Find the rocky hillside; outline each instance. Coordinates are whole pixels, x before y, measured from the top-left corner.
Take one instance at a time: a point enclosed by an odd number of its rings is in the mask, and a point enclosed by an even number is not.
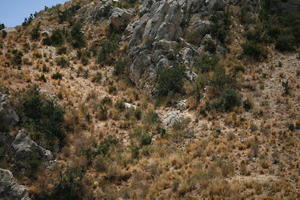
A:
[[[25,19],[23,24],[14,28],[0,27],[0,199],[35,200],[71,200],[174,199],[300,199],[300,53],[300,3],[296,0],[101,0],[73,0],[61,5],[48,8]]]

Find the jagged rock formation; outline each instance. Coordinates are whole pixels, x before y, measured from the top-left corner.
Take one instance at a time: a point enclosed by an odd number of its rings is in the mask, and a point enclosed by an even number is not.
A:
[[[130,77],[139,87],[151,89],[159,69],[166,67],[170,67],[178,64],[193,65],[194,58],[202,52],[182,38],[189,33],[197,31],[199,40],[209,33],[207,30],[210,22],[204,18],[208,13],[216,11],[223,11],[225,6],[224,0],[216,0],[207,2],[203,0],[196,0],[182,1],[178,0],[170,1],[158,1],[148,0],[143,2],[139,10],[140,18],[132,23],[127,28],[128,32],[133,32],[129,45],[128,52],[132,59],[132,63],[130,67]]]
[[[30,139],[30,138],[26,133],[24,130],[20,130],[12,144],[13,149],[15,150],[16,158],[19,160],[27,161],[25,160],[33,156],[34,153],[37,157],[37,159],[44,160],[49,160],[53,159],[53,156],[51,152],[38,145],[37,143]]]
[[[26,189],[23,185],[19,185],[11,172],[11,171],[4,169],[0,169],[0,199],[7,199],[22,200],[30,200],[29,196],[28,198],[28,193]]]

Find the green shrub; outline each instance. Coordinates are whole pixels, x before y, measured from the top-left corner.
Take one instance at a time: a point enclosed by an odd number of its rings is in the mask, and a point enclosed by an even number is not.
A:
[[[102,104],[109,105],[113,102],[112,101],[110,97],[107,96],[103,98],[101,102]]]
[[[156,125],[160,123],[160,119],[158,115],[155,111],[150,111],[146,113],[144,117],[144,123],[150,126]]]
[[[34,40],[38,40],[40,37],[40,23],[38,23],[32,30],[31,35],[31,39]]]
[[[118,139],[110,135],[107,137],[98,145],[97,150],[97,154],[103,155],[107,155],[107,154],[112,146],[116,146],[119,142]]]
[[[74,5],[72,5],[72,6],[63,11],[58,10],[58,13],[59,23],[64,23],[62,22],[67,21],[72,22],[73,16],[77,13],[75,12],[81,8],[82,7],[78,4]]]
[[[18,66],[22,64],[22,60],[23,54],[21,51],[15,49],[11,52],[13,53],[13,58],[12,56],[11,62],[13,65]]]
[[[97,116],[98,120],[102,121],[107,120],[108,116],[108,110],[104,105],[101,105],[97,106],[96,118]]]
[[[84,171],[82,168],[78,167],[68,167],[67,169],[62,171],[60,174],[58,183],[55,183],[53,191],[49,193],[43,192],[35,196],[35,199],[38,200],[52,199],[61,200],[67,200],[82,199],[83,196],[86,196],[86,192],[82,183],[82,179],[84,175]]]
[[[232,76],[227,75],[224,68],[220,66],[214,70],[214,73],[210,81],[209,80],[209,84],[215,88],[219,92],[224,90],[224,88],[235,88],[237,87],[236,82],[236,80],[231,77]]]
[[[215,12],[210,18],[210,19],[213,23],[209,26],[210,33],[213,37],[217,38],[221,43],[225,43],[229,33],[231,23],[230,14],[227,12],[221,13]]]
[[[61,30],[57,29],[56,31],[55,29],[50,37],[48,35],[47,37],[43,39],[43,43],[44,45],[53,46],[60,46],[64,44],[64,36],[65,34],[63,30]]]
[[[158,93],[158,96],[165,96],[169,94],[171,92],[177,93],[181,93],[182,91],[184,75],[184,67],[182,66],[174,66],[176,67],[169,68],[165,68],[159,71],[158,74],[158,78],[157,83],[158,83],[156,88]]]
[[[112,53],[117,50],[118,46],[118,43],[120,39],[120,36],[118,34],[112,33],[110,37],[102,42],[101,44],[101,48],[98,54],[98,56],[97,60],[100,64],[105,62],[108,57],[108,55]]]
[[[3,23],[1,24],[0,25],[0,30],[5,29],[5,25]]]
[[[109,89],[108,90],[109,94],[113,94],[113,95],[117,94],[117,88],[114,86],[109,86]]]
[[[287,35],[283,35],[279,36],[279,37],[276,42],[275,44],[275,48],[278,50],[283,52],[288,51],[292,51],[296,48],[294,48],[295,39],[293,35],[289,34]]]
[[[92,79],[92,82],[98,83],[101,82],[102,78],[102,76],[101,72],[97,72]]]
[[[75,23],[71,28],[70,37],[71,35],[71,43],[74,48],[81,48],[85,46],[86,44],[85,40],[84,35],[81,29],[82,29],[82,24],[79,22]]]
[[[206,72],[213,71],[217,65],[219,61],[219,58],[215,56],[210,56],[206,54],[203,54],[195,59],[195,62],[194,67],[197,71],[202,73]]]
[[[211,53],[215,53],[216,51],[216,45],[214,41],[210,40],[206,40],[204,43],[204,50],[210,52]]]
[[[124,74],[126,65],[127,65],[127,62],[125,61],[117,61],[114,66],[114,75],[119,76],[123,74]]]
[[[64,68],[65,67],[69,67],[70,65],[69,59],[68,61],[67,58],[63,57],[57,57],[55,60],[57,64],[58,65]]]
[[[37,86],[33,86],[22,94],[20,100],[18,107],[18,113],[20,117],[22,125],[26,127],[30,128],[38,132],[39,137],[48,139],[48,143],[54,142],[50,139],[57,138],[61,143],[65,137],[65,132],[63,128],[64,118],[64,111],[60,105],[59,105],[52,99],[43,94],[41,94],[39,89]]]
[[[266,57],[266,52],[265,48],[261,45],[253,42],[247,42],[242,44],[243,54],[247,56],[249,56],[255,59],[256,60],[260,60]]]
[[[125,106],[124,101],[122,101],[118,100],[115,105],[116,108],[120,111],[124,111],[126,107]]]
[[[237,93],[236,90],[228,88],[227,87],[217,99],[210,104],[210,106],[218,111],[223,111],[228,112],[226,111],[231,111],[233,107],[240,106],[240,98]]]
[[[63,46],[58,48],[57,49],[57,54],[62,55],[62,54],[66,54],[67,52],[67,47]]]
[[[62,76],[63,77],[61,73],[59,72],[57,72],[52,75],[52,79],[59,80],[57,79],[62,80]]]
[[[152,141],[152,137],[149,133],[145,133],[143,134],[139,137],[139,141],[141,146],[150,145]]]
[[[2,38],[6,38],[7,34],[8,33],[4,30],[0,31],[2,32]]]
[[[33,14],[29,14],[31,15],[27,18],[25,18],[23,24],[22,22],[22,26],[27,26],[31,23],[34,18],[34,15]]]

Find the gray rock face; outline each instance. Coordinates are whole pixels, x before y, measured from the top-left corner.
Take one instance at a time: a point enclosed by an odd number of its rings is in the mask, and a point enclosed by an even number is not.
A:
[[[129,22],[131,17],[132,17],[132,14],[128,11],[118,8],[113,8],[112,11],[112,13],[110,17],[110,25],[114,30],[123,31],[125,29]]]
[[[19,200],[30,200],[26,188],[23,186],[18,184],[12,173],[8,170],[2,169],[0,169],[0,199],[5,198]]]
[[[183,11],[179,1],[165,1],[145,0],[140,9],[141,18],[134,23],[133,32],[129,45],[129,54],[132,59],[132,64],[130,67],[130,77],[139,87],[145,88],[152,87],[146,83],[151,83],[155,79],[157,70],[161,67],[167,67],[173,65],[176,55],[174,51],[176,47],[178,39],[183,35],[181,24],[183,17]]]
[[[175,111],[173,111],[164,116],[163,115],[162,122],[166,125],[164,126],[169,126],[169,127],[173,125],[176,122],[181,120],[182,118],[182,116],[181,111],[177,110]]]
[[[38,145],[37,143],[30,139],[29,135],[28,137],[24,130],[20,130],[12,144],[12,146],[15,152],[16,158],[18,160],[23,161],[27,161],[25,160],[33,157],[31,156],[38,156],[38,159],[40,159],[44,161],[52,160],[53,158],[53,156],[51,152]]]
[[[162,68],[166,68],[182,64],[188,66],[192,66],[196,56],[199,56],[201,50],[185,41],[183,38],[189,32],[193,33],[197,32],[196,37],[201,40],[207,33],[210,22],[205,19],[210,9],[218,11],[224,9],[225,5],[223,0],[214,0],[210,1],[202,0],[143,0],[139,10],[140,18],[127,26],[126,31],[126,39],[130,38],[128,49],[128,55],[132,58],[132,63],[129,70],[131,80],[139,87],[145,89],[151,93],[155,93],[154,88],[157,72]],[[190,80],[194,80],[194,75],[189,73],[187,76]]]
[[[0,93],[0,131],[7,131],[14,125],[19,121],[19,117],[18,116],[14,110],[11,106],[8,99],[8,95]]]

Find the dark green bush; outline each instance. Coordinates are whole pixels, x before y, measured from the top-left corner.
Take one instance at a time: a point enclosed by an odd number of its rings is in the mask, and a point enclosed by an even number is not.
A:
[[[92,82],[98,83],[101,82],[102,78],[102,74],[99,72],[97,72],[92,79]]]
[[[107,96],[103,98],[101,102],[102,104],[109,105],[113,102],[112,101],[110,97]]]
[[[0,30],[5,29],[5,25],[3,23],[1,24],[0,25]]]
[[[23,24],[22,22],[22,26],[26,26],[30,24],[34,18],[34,15],[33,14],[29,14],[31,15],[27,18],[25,18]]]
[[[216,89],[217,89],[217,92],[223,91],[225,87],[226,88],[235,88],[237,87],[236,80],[234,79],[230,76],[225,73],[225,69],[223,67],[219,66],[214,71],[214,73],[209,83],[212,86]]]
[[[210,106],[218,111],[223,111],[228,112],[226,111],[231,111],[233,107],[240,106],[240,98],[237,93],[236,90],[232,89],[228,88],[230,89],[225,89],[222,93],[218,98],[210,104]]]
[[[68,167],[67,169],[61,172],[60,173],[58,184],[57,182],[54,186],[54,190],[48,193],[44,191],[34,197],[35,200],[48,200],[52,199],[61,200],[72,200],[77,199],[79,200],[83,198],[86,194],[86,192],[82,183],[82,179],[84,175],[84,171],[82,168],[76,167],[72,167],[72,168]]]
[[[52,99],[43,94],[41,94],[39,89],[37,86],[33,86],[22,94],[20,100],[18,108],[18,113],[20,117],[22,125],[26,127],[30,128],[38,132],[38,135],[34,137],[47,138],[50,144],[53,138],[57,138],[61,143],[65,137],[65,132],[63,128],[64,118],[64,111],[60,105],[59,105]]]
[[[67,21],[72,22],[73,16],[77,13],[75,12],[81,8],[81,6],[77,4],[75,5],[74,5],[68,8],[63,11],[58,10],[58,13],[59,23],[64,23],[62,22]]]
[[[125,68],[127,64],[127,62],[125,61],[117,61],[114,66],[114,75],[119,76],[125,73]]]
[[[81,29],[82,29],[82,24],[79,22],[75,23],[71,28],[70,37],[71,35],[71,43],[74,48],[81,48],[85,46],[86,44],[85,40],[84,35]]]
[[[108,59],[108,55],[112,53],[117,50],[118,47],[118,43],[120,39],[120,36],[118,34],[112,33],[110,37],[102,42],[101,44],[101,48],[99,52],[98,53],[98,57],[97,59],[98,63],[102,64],[103,63]]]
[[[4,30],[0,31],[2,32],[2,38],[6,38],[7,34],[8,33]]]
[[[120,101],[120,100],[116,102],[115,107],[120,111],[124,111],[126,107],[125,106],[124,101]]]
[[[43,43],[44,45],[53,46],[59,46],[63,45],[65,40],[64,41],[64,36],[65,34],[63,30],[56,29],[58,30],[54,30],[50,37],[48,35],[47,37],[43,39]]]
[[[242,44],[243,54],[250,57],[254,58],[256,60],[261,60],[266,57],[266,52],[265,48],[261,45],[257,43],[251,42],[247,42]]]
[[[109,151],[111,147],[115,146],[119,143],[118,139],[110,135],[103,140],[105,141],[103,141],[98,145],[97,150],[97,154],[99,154],[106,155]]]
[[[149,133],[145,133],[143,134],[139,137],[139,141],[141,146],[150,145],[152,141],[152,137]]]
[[[211,53],[215,53],[216,51],[216,45],[214,41],[210,40],[206,40],[204,43],[204,50],[210,52]]]
[[[280,51],[284,52],[287,51],[291,51],[295,50],[294,45],[295,43],[295,39],[293,35],[289,34],[285,35],[283,35],[279,36],[279,37],[276,42],[275,44],[275,48]]]
[[[149,111],[149,113],[148,111],[144,117],[144,120],[145,124],[149,125],[150,126],[156,125],[160,123],[160,119],[158,115],[155,111]]]
[[[57,57],[55,60],[57,64],[58,65],[64,68],[65,67],[69,67],[70,65],[69,59],[68,61],[67,58],[63,57]]]
[[[58,48],[57,49],[57,54],[62,55],[62,54],[66,54],[67,52],[67,47],[63,46]]]
[[[31,34],[31,39],[34,40],[38,40],[40,37],[40,23],[39,23],[32,29]]]
[[[97,111],[96,116],[98,119],[98,120],[102,121],[107,120],[108,116],[108,110],[104,105],[100,105],[98,106],[97,107]]]
[[[181,93],[182,91],[184,75],[185,74],[184,71],[185,70],[183,66],[174,66],[176,67],[169,68],[165,68],[159,71],[158,74],[158,78],[157,83],[158,83],[156,88],[158,93],[158,96],[165,96],[169,94],[171,92],[177,93]]]
[[[219,58],[215,56],[210,56],[206,54],[203,54],[195,59],[195,62],[194,67],[197,71],[202,73],[206,72],[213,71],[217,65],[219,61]]]
[[[52,75],[52,79],[59,80],[57,79],[61,80],[63,76],[62,75],[60,72],[57,72]]]
[[[113,94],[113,95],[117,94],[117,88],[114,86],[109,86],[109,89],[108,90],[109,94]]]
[[[21,51],[15,49],[11,52],[13,53],[13,58],[12,56],[11,62],[13,65],[18,66],[22,64],[22,60],[23,54]]]
[[[230,14],[227,12],[221,13],[215,12],[210,18],[210,19],[213,23],[209,26],[210,33],[213,37],[218,39],[221,43],[225,43],[229,33],[231,23]]]

